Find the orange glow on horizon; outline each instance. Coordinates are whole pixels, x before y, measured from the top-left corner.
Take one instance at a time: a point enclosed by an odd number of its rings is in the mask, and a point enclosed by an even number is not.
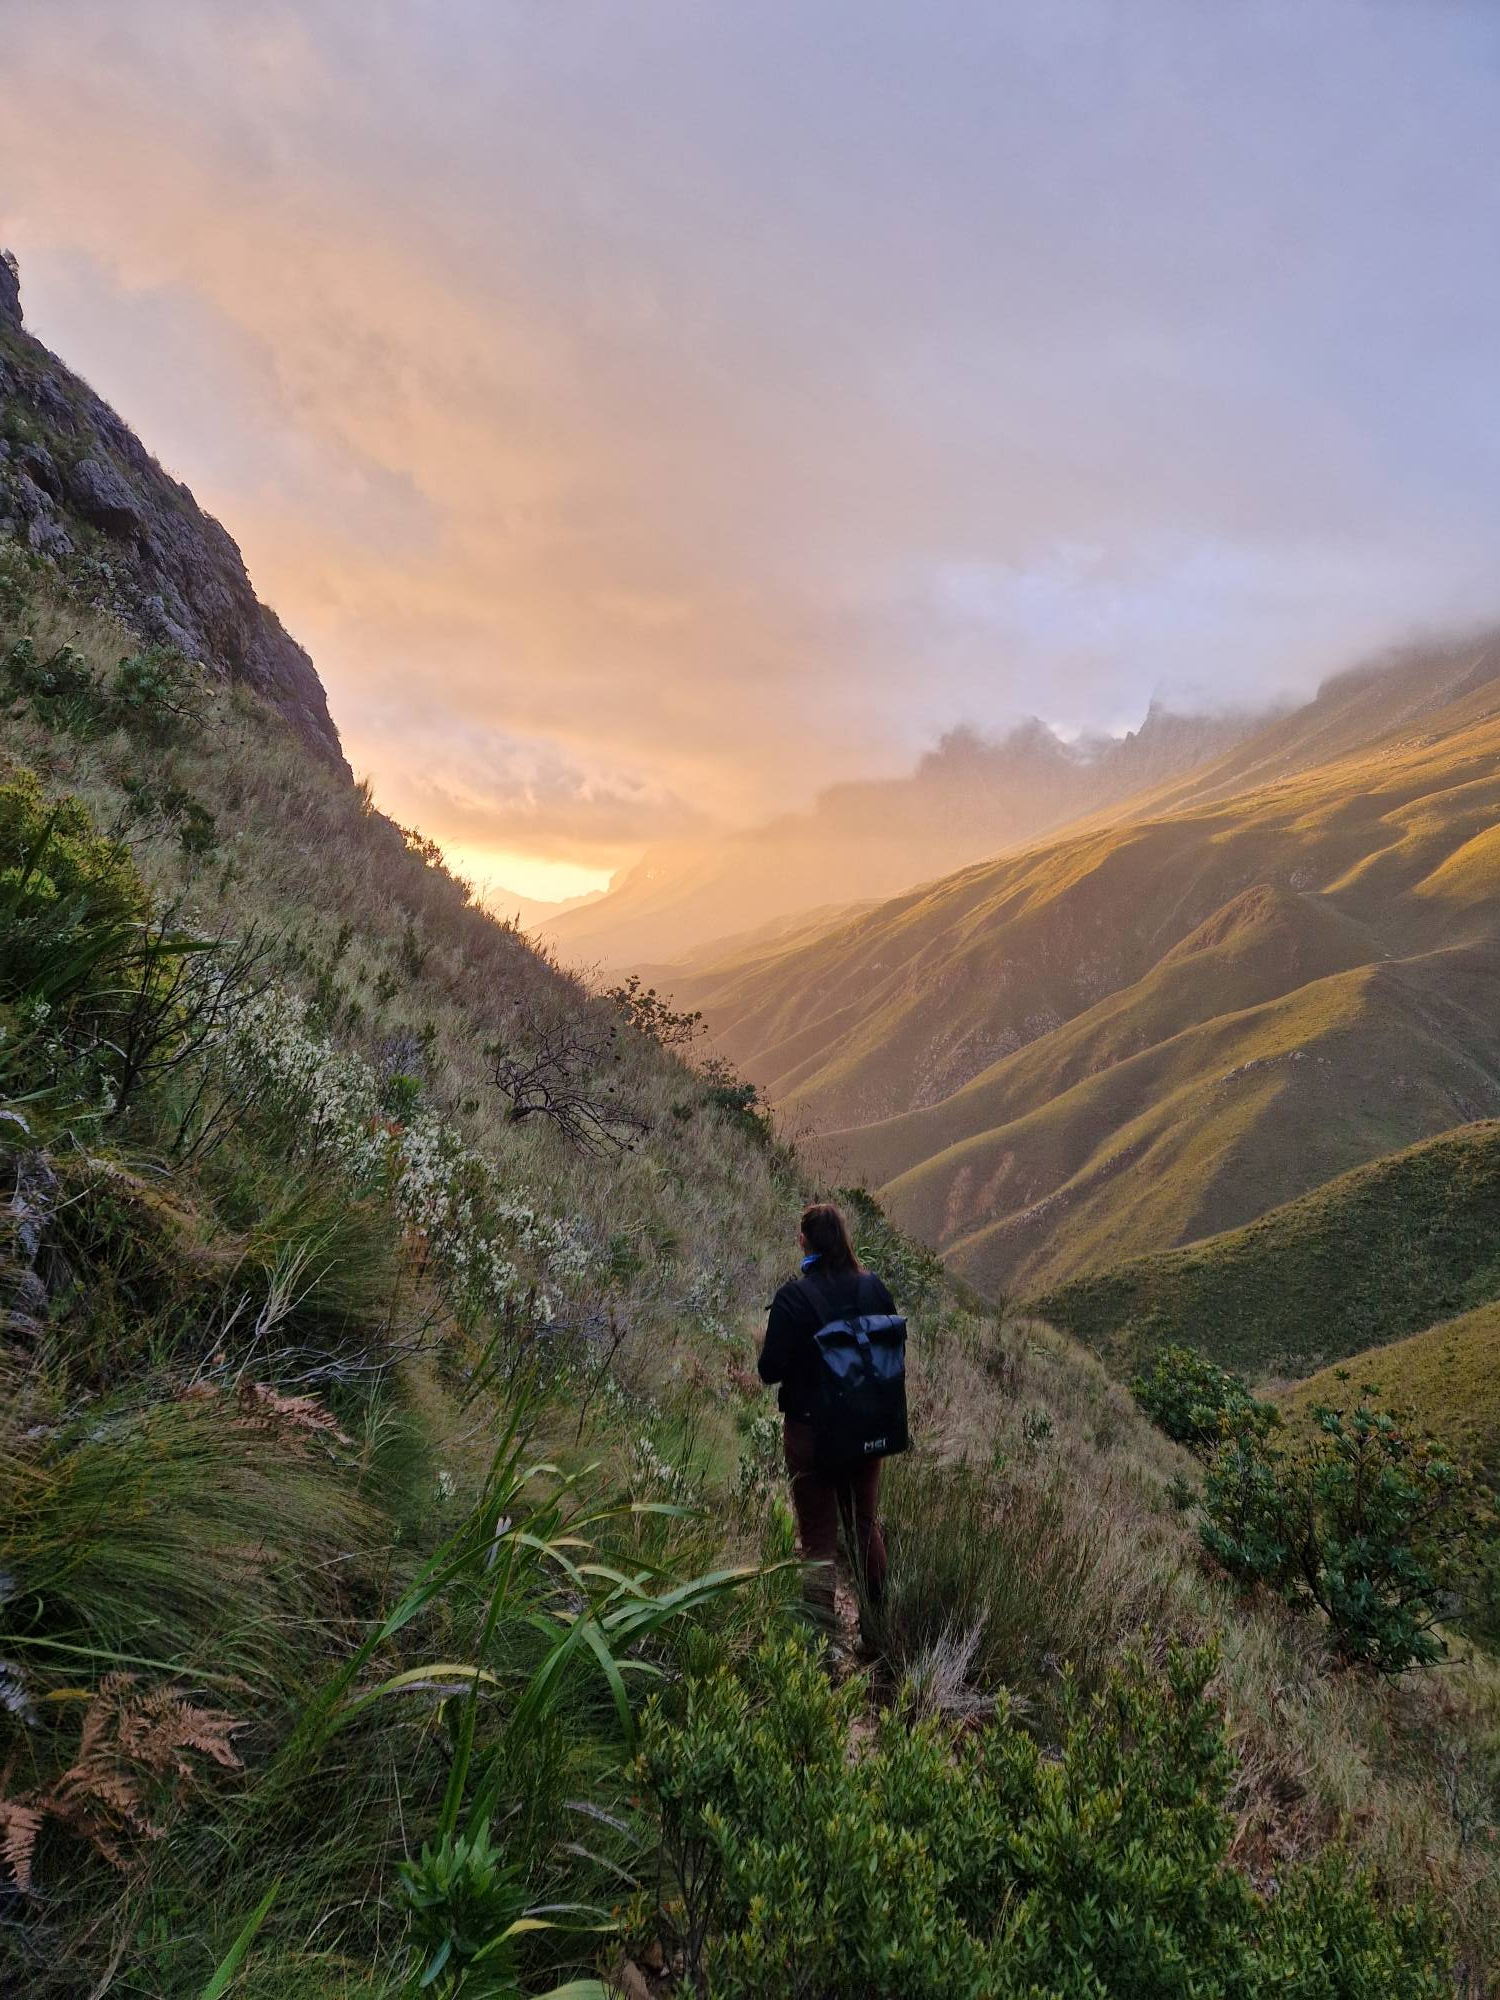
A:
[[[542,857],[512,849],[479,847],[457,842],[440,842],[448,867],[471,886],[477,899],[498,914],[505,915],[507,896],[555,903],[609,887],[610,871]]]

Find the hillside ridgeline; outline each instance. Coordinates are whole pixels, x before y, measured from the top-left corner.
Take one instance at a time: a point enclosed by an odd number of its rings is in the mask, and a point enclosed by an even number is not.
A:
[[[716,1044],[749,1073],[837,1170],[880,1189],[898,1216],[983,1288],[1037,1294],[1088,1272],[1237,1226],[1357,1165],[1500,1110],[1500,1027],[1489,999],[1500,958],[1500,642],[1493,637],[1406,656],[1329,684],[1316,701],[1180,785],[1140,818],[1078,830],[898,898],[803,943],[678,988],[706,1013]]]
[[[1113,1367],[1127,1373],[1160,1347],[1190,1345],[1251,1378],[1306,1375],[1500,1298],[1500,1121],[1471,1124],[1358,1168],[1241,1228],[1077,1279],[1030,1302],[1033,1310],[1106,1356]]]
[[[114,411],[25,328],[15,265],[6,261],[0,271],[0,531],[63,569],[80,601],[114,613],[139,640],[175,649],[261,694],[316,754],[348,774],[322,686],[309,657],[254,594],[237,545],[221,525],[201,510],[187,487],[167,474]]]
[[[1254,730],[1256,721],[1245,714],[1183,716],[1154,704],[1139,729],[1119,739],[1086,737],[1069,744],[1035,719],[992,741],[967,730],[953,731],[906,776],[830,784],[804,812],[785,814],[756,827],[657,844],[596,901],[544,923],[538,931],[570,964],[633,968],[730,954],[744,933],[812,921],[815,911],[888,896],[1157,786],[1219,755]]]
[[[1493,1487],[1500,1487],[1500,1303],[1492,1302],[1431,1326],[1414,1335],[1374,1347],[1321,1370],[1279,1393],[1277,1400],[1292,1430],[1308,1427],[1314,1408],[1347,1400],[1351,1384],[1358,1393],[1369,1387],[1405,1415],[1413,1429],[1442,1438],[1463,1460],[1476,1467]]]

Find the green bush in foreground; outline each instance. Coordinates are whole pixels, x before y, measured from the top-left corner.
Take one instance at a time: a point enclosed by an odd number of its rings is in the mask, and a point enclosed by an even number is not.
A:
[[[1209,1689],[1213,1653],[1174,1650],[1159,1674],[1136,1662],[1089,1702],[1071,1697],[1061,1755],[1051,1759],[1009,1714],[968,1736],[887,1712],[865,1753],[851,1758],[848,1731],[864,1699],[858,1682],[834,1688],[798,1639],[767,1641],[738,1672],[721,1666],[650,1705],[644,1723],[636,1778],[661,1819],[658,1883],[634,1918],[682,1956],[693,1991],[722,2000],[1172,2000],[1413,2000],[1448,1990],[1436,1929],[1425,1912],[1379,1909],[1367,1881],[1334,1859],[1285,1873],[1276,1895],[1262,1899],[1229,1863],[1231,1755]]]
[[[1446,1651],[1436,1625],[1461,1612],[1496,1526],[1468,1475],[1435,1442],[1412,1431],[1399,1416],[1362,1402],[1350,1413],[1320,1405],[1313,1413],[1318,1428],[1309,1445],[1291,1455],[1272,1448],[1261,1435],[1243,1434],[1223,1445],[1208,1469],[1200,1531],[1205,1546],[1232,1575],[1277,1589],[1290,1603],[1316,1606],[1327,1616],[1340,1659],[1390,1674],[1437,1661]]]

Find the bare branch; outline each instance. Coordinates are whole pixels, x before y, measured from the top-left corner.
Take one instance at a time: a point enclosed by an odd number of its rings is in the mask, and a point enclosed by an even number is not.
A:
[[[605,1076],[606,1066],[618,1063],[618,1029],[598,1023],[586,1014],[564,1014],[542,1022],[528,1013],[518,1020],[514,1037],[485,1046],[491,1065],[491,1081],[505,1099],[507,1119],[517,1123],[540,1117],[581,1150],[598,1155],[627,1149],[647,1126],[643,1117],[620,1101],[618,1085]]]

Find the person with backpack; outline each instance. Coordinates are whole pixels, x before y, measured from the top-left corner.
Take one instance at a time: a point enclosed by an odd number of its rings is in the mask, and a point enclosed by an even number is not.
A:
[[[883,1280],[860,1267],[842,1212],[831,1203],[815,1203],[804,1210],[800,1225],[801,1275],[781,1286],[771,1304],[757,1369],[763,1382],[776,1386],[784,1423],[784,1448],[805,1571],[804,1596],[812,1608],[831,1621],[834,1602],[834,1566],[840,1520],[867,1604],[879,1604],[887,1572],[887,1554],[877,1515],[882,1459],[907,1447],[904,1368],[905,1325]]]

